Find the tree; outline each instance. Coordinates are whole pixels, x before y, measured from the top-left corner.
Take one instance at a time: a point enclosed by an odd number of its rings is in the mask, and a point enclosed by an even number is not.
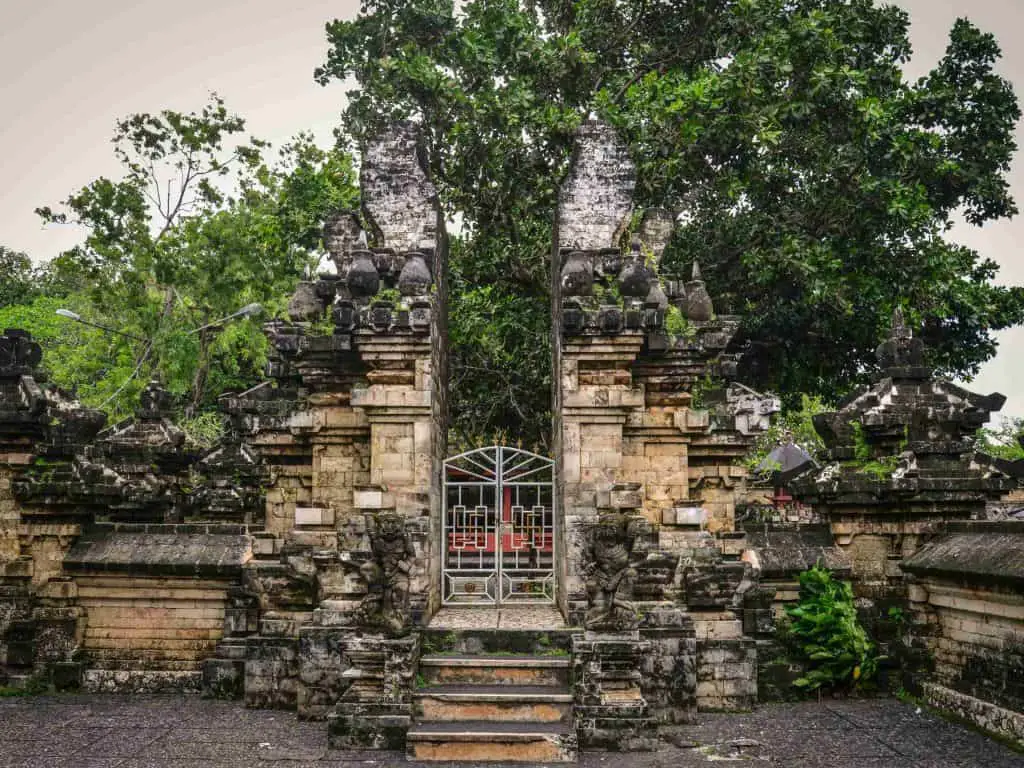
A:
[[[65,330],[57,331],[34,310],[22,313],[47,347],[46,363],[56,383],[77,387],[84,403],[105,407],[117,416],[131,410],[148,378],[156,374],[171,391],[183,396],[189,413],[211,406],[221,392],[249,387],[261,378],[267,348],[257,317],[196,331],[250,303],[260,303],[269,314],[281,310],[297,280],[317,262],[322,219],[331,209],[356,205],[353,168],[349,156],[341,150],[323,151],[302,134],[281,149],[277,161],[266,160],[268,144],[244,135],[244,120],[230,113],[216,95],[200,112],[139,113],[119,121],[113,142],[125,174],[119,179],[98,178],[71,195],[60,210],[37,209],[43,220],[83,226],[84,242],[52,261],[42,282],[52,291],[41,304],[51,310],[54,296],[89,319],[138,338],[99,333],[89,337],[94,349],[84,354],[66,343]]]
[[[0,308],[11,305],[24,303],[29,300],[35,295],[37,290],[35,273],[30,259],[26,254],[12,250],[0,244],[0,275],[4,276],[0,284]]]
[[[1017,213],[1006,180],[1019,110],[1011,86],[993,71],[1000,51],[992,36],[961,20],[952,29],[947,53],[926,78],[907,83],[900,68],[910,55],[906,12],[868,0],[535,0],[468,0],[456,13],[450,0],[366,0],[357,19],[328,24],[329,51],[317,80],[354,79],[339,136],[358,145],[390,118],[411,117],[422,122],[433,173],[446,207],[464,220],[452,267],[471,292],[487,285],[495,319],[506,317],[513,305],[524,327],[541,328],[548,313],[546,261],[558,184],[567,166],[573,130],[591,110],[613,123],[628,141],[639,170],[637,202],[674,209],[680,219],[663,268],[678,273],[698,259],[720,310],[744,314],[747,383],[780,391],[793,404],[806,392],[833,401],[871,375],[874,348],[882,338],[894,305],[904,304],[931,347],[931,361],[945,374],[969,376],[996,351],[992,332],[1024,321],[1024,291],[993,285],[997,265],[945,237],[958,210],[974,225]],[[501,337],[492,324],[478,331],[459,315],[467,292],[453,298],[453,414],[476,413],[482,381],[503,401],[477,428],[490,433],[509,429],[510,414],[548,409],[547,386],[528,357],[543,337],[513,338],[511,347],[487,349],[486,340]],[[469,390],[459,383],[470,364],[482,369]],[[526,365],[504,363],[509,355]]]

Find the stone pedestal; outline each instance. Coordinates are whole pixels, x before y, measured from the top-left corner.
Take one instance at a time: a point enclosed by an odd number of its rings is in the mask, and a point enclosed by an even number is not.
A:
[[[647,610],[639,636],[650,648],[641,661],[641,689],[651,718],[656,721],[660,735],[667,735],[673,730],[672,726],[695,723],[697,713],[697,645],[696,632],[692,621],[685,611],[675,606],[666,606]]]
[[[404,750],[406,733],[412,725],[415,676],[421,650],[420,635],[416,633],[404,638],[393,639],[378,635],[349,631],[338,636],[338,651],[348,665],[341,677],[349,684],[328,718],[329,745],[333,748],[347,749],[356,748],[361,749]]]
[[[656,749],[657,719],[652,715],[644,693],[643,671],[645,660],[652,652],[652,643],[642,639],[638,630],[616,633],[586,632],[573,638],[574,717],[579,746],[584,749],[622,750],[622,751]]]

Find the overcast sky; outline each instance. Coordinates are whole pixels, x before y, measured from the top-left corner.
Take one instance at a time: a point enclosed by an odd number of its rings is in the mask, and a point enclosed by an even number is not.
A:
[[[251,133],[279,145],[300,130],[311,130],[326,144],[340,112],[344,88],[339,84],[321,88],[313,82],[312,71],[322,61],[326,48],[324,24],[332,18],[352,18],[359,4],[354,0],[0,0],[0,154],[0,244],[28,253],[38,260],[47,259],[79,240],[73,228],[42,228],[32,211],[37,206],[56,203],[97,175],[118,173],[109,142],[116,119],[133,112],[172,108],[184,111],[200,108],[211,90],[220,93],[230,109],[246,117]],[[944,51],[949,29],[957,16],[966,16],[997,37],[1005,53],[999,71],[1018,85],[1018,93],[1024,101],[1024,0],[897,0],[911,14],[914,57],[908,73],[915,77],[925,73]],[[1024,328],[1002,333],[1000,351],[970,386],[981,392],[1001,391],[1010,398],[1002,413],[1024,417]],[[979,227],[958,227],[953,236],[1001,264],[1000,282],[1024,285],[1024,267],[1015,250],[1024,237],[1024,218]],[[1016,159],[1011,180],[1017,201],[1024,207],[1024,159]],[[1018,128],[1018,144],[1024,145],[1024,129]]]

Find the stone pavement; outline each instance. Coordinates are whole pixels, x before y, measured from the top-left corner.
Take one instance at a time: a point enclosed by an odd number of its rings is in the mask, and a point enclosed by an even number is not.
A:
[[[195,696],[64,695],[0,699],[0,768],[355,768],[413,767],[401,754],[328,750],[325,723],[299,723],[291,712],[243,709],[238,703],[203,700]],[[748,715],[702,714],[698,724],[685,730],[694,745],[644,754],[586,753],[580,760],[582,768],[688,768],[726,761],[793,768],[1024,768],[1024,757],[976,733],[895,700],[830,701],[765,706]]]

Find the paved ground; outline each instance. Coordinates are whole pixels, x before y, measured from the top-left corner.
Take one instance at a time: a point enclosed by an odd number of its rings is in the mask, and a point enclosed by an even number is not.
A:
[[[291,713],[247,710],[238,704],[178,696],[127,697],[94,695],[0,699],[0,768],[338,768],[412,766],[395,753],[357,753],[328,750],[324,723],[299,723]],[[690,768],[730,760],[794,768],[1023,768],[1024,757],[978,734],[891,699],[766,706],[748,715],[702,715],[698,724],[687,730],[696,747],[630,755],[588,753],[581,760],[582,768]]]

